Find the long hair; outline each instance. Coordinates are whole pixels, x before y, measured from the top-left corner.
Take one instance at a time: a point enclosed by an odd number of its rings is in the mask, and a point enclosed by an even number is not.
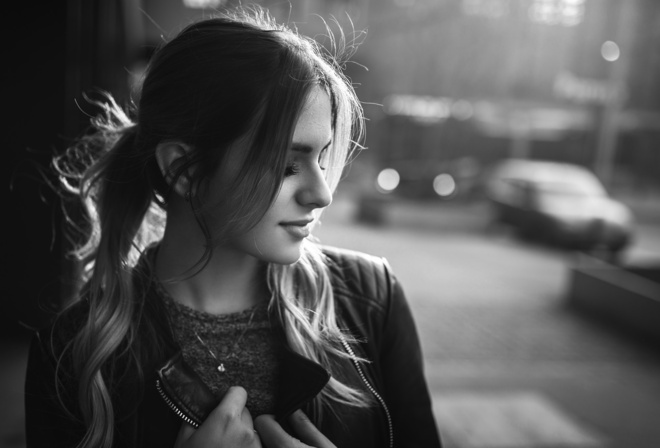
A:
[[[274,21],[263,9],[243,8],[189,25],[152,56],[134,106],[127,111],[117,105],[109,94],[96,103],[103,111],[91,122],[95,129],[53,162],[66,188],[80,197],[87,213],[84,241],[73,250],[83,266],[81,281],[86,285],[77,297],[88,302],[87,319],[66,348],[79,381],[78,400],[87,431],[81,447],[111,447],[113,439],[112,371],[115,359],[126,356],[143,379],[140,363],[145,355],[143,346],[160,347],[158,331],[144,320],[144,298],[134,285],[135,264],[145,248],[162,237],[168,199],[179,176],[192,174],[190,178],[198,223],[207,239],[206,252],[198,268],[210,257],[214,247],[249,229],[261,219],[277,195],[285,173],[286,156],[299,114],[311,90],[318,85],[331,96],[333,141],[325,177],[332,191],[336,188],[349,155],[360,146],[363,130],[362,108],[349,81],[341,71],[353,48],[341,32],[336,38],[328,28],[332,43],[329,49]],[[335,311],[328,265],[318,245],[305,240],[300,261],[291,265],[268,265],[268,283],[272,295],[269,308],[282,327],[291,349],[329,368],[332,378],[314,403],[315,412],[332,406],[333,401],[358,406],[368,406],[368,398],[359,390],[341,382],[336,359],[349,357],[341,348],[341,337],[352,341],[350,334],[344,334]],[[247,138],[250,145],[236,182],[218,205],[202,201],[210,178],[222,163],[232,142]],[[165,180],[156,163],[155,145],[168,140],[182,141],[193,149],[174,170],[173,179]],[[219,205],[230,211],[219,229],[209,230],[204,216]],[[142,344],[146,334],[153,344]]]

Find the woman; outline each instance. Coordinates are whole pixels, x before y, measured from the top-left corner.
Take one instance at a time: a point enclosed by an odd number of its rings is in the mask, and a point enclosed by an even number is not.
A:
[[[413,319],[401,288],[383,258],[321,246],[311,240],[310,230],[330,201],[342,170],[362,131],[361,107],[349,82],[341,75],[340,62],[307,38],[273,22],[263,10],[244,10],[192,24],[157,51],[149,64],[136,107],[130,118],[108,97],[91,133],[55,164],[68,189],[79,195],[89,211],[88,239],[75,251],[85,266],[79,298],[58,316],[51,328],[37,333],[31,347],[26,382],[27,446],[106,447],[116,446],[237,447],[432,447],[440,445],[422,366],[422,357]]]

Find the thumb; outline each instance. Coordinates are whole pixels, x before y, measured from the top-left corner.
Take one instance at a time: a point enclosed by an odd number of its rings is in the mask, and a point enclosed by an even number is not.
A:
[[[174,448],[179,448],[177,447],[183,446],[192,435],[195,431],[195,428],[186,422],[183,422],[180,429],[175,442]]]

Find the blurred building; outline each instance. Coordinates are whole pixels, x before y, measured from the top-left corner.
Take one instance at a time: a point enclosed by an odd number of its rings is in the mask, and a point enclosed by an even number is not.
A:
[[[421,170],[432,164],[446,165],[466,157],[483,165],[504,157],[537,158],[575,162],[594,169],[609,186],[620,184],[658,185],[660,175],[660,4],[652,0],[388,0],[370,9],[368,38],[363,49],[370,72],[367,101],[384,104],[381,111],[373,108],[369,142],[374,156],[384,164],[407,164]]]

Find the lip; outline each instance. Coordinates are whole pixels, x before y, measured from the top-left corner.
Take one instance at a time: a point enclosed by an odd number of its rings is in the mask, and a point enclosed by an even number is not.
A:
[[[313,222],[313,219],[301,219],[301,220],[282,222],[281,221],[280,225],[287,226],[297,226],[304,227],[308,225]]]
[[[302,220],[290,221],[279,223],[289,234],[295,238],[299,239],[303,239],[308,237],[311,232],[310,225],[314,220],[304,219]]]

